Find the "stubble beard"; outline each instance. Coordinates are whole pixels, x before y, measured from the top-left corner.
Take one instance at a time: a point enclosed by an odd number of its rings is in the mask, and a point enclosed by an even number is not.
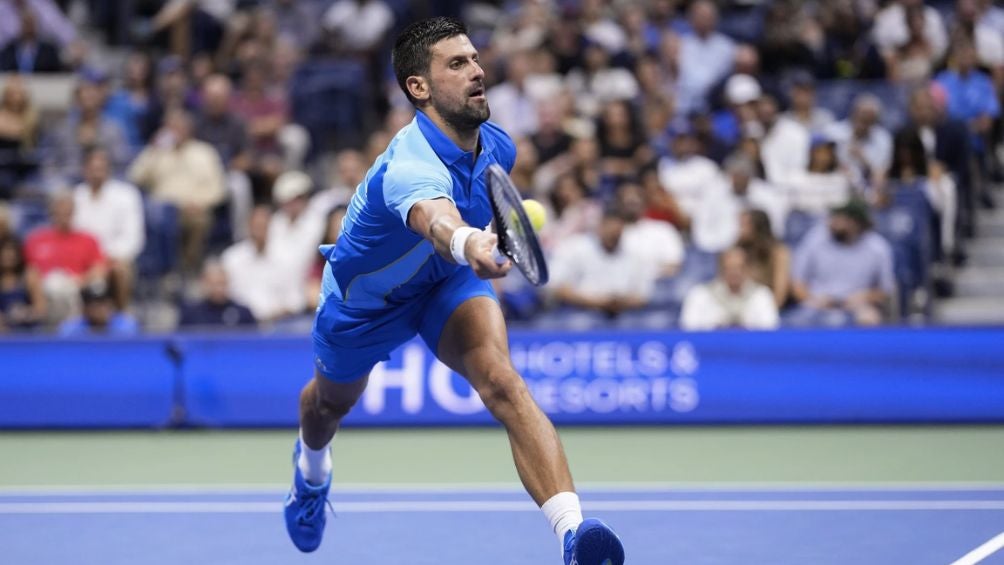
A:
[[[474,105],[468,97],[462,103],[455,107],[439,103],[433,97],[432,104],[437,112],[447,124],[458,132],[471,131],[476,129],[482,124],[490,118],[490,108],[487,101],[482,105]]]

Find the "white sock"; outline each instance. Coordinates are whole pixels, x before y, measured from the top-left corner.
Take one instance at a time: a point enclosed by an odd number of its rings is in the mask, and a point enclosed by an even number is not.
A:
[[[308,484],[315,486],[324,485],[327,481],[332,469],[332,461],[330,451],[330,444],[326,445],[320,450],[311,449],[303,440],[302,428],[300,434],[300,443],[301,451],[297,463],[300,470]]]
[[[564,543],[564,537],[567,531],[577,529],[583,521],[582,512],[578,495],[573,492],[562,492],[555,495],[543,504],[541,508],[549,522],[562,547]]]

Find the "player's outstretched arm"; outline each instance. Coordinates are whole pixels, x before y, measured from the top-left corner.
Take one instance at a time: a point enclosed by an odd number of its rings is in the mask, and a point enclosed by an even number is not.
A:
[[[454,263],[468,264],[479,278],[488,279],[504,277],[513,266],[508,260],[501,264],[495,262],[493,251],[497,243],[497,236],[493,233],[474,228],[465,223],[455,205],[446,198],[419,201],[412,206],[408,214],[408,226],[414,231],[433,243],[437,254]]]

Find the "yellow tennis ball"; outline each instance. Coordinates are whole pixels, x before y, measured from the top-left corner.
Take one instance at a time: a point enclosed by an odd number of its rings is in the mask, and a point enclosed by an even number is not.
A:
[[[532,199],[525,199],[521,202],[529,220],[535,231],[541,230],[545,224],[547,219],[547,213],[545,208],[539,201]]]

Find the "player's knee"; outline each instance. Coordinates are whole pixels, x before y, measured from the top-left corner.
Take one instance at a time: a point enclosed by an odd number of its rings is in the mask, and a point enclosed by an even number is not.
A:
[[[490,374],[478,391],[483,402],[490,412],[497,415],[506,410],[519,405],[529,399],[529,393],[524,382],[513,369],[504,369]]]

